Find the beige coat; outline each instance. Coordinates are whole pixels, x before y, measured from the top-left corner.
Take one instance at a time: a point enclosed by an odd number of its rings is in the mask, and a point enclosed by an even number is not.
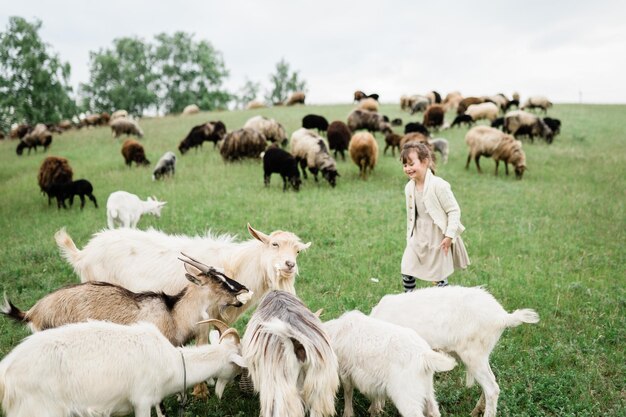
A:
[[[454,241],[465,229],[460,220],[461,213],[460,208],[451,190],[450,184],[441,178],[434,175],[429,168],[426,175],[423,192],[423,201],[427,212],[446,237],[450,237]],[[413,195],[415,188],[415,184],[411,179],[405,187],[406,204],[407,214],[407,240],[409,240],[415,224],[416,218]]]

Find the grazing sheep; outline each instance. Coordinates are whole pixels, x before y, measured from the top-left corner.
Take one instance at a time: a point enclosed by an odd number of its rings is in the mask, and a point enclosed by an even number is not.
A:
[[[269,186],[270,182],[271,173],[278,173],[282,177],[283,183],[283,191],[286,191],[288,183],[291,184],[295,191],[298,191],[301,184],[300,174],[296,160],[290,153],[274,145],[266,150],[263,156],[264,182],[265,186]]]
[[[95,234],[83,249],[79,250],[65,230],[61,229],[55,235],[55,239],[64,257],[72,266],[82,282],[93,281],[105,281],[122,286],[133,292],[152,291],[175,295],[189,284],[185,276],[185,268],[177,259],[182,252],[208,265],[223,269],[227,275],[250,290],[253,296],[243,309],[227,308],[209,312],[210,316],[232,324],[247,308],[254,304],[271,289],[278,289],[295,293],[295,278],[298,273],[297,258],[298,254],[309,247],[311,243],[304,244],[294,233],[277,230],[268,235],[252,228],[248,223],[248,230],[253,239],[237,243],[230,235],[216,236],[209,233],[203,236],[170,235],[151,229],[145,231],[127,228],[105,230]]]
[[[16,152],[18,155],[22,155],[24,148],[28,148],[28,154],[30,154],[31,148],[37,150],[37,146],[43,146],[45,152],[48,148],[52,141],[52,134],[45,124],[39,122],[33,129],[28,131],[21,139],[20,137],[20,142],[17,147]]]
[[[543,120],[546,125],[550,128],[553,133],[554,137],[555,136],[560,133],[561,122],[559,119],[547,117],[544,117]]]
[[[40,190],[48,196],[48,205],[50,205],[52,197],[46,190],[53,184],[67,183],[72,181],[73,171],[69,164],[68,160],[66,158],[51,156],[45,158],[40,167],[38,174],[38,183]]]
[[[504,117],[501,117],[497,118],[491,122],[491,127],[501,129],[503,129],[504,125]]]
[[[152,180],[158,180],[167,176],[174,176],[175,172],[176,157],[174,153],[170,151],[168,151],[159,159],[153,171]]]
[[[50,184],[45,190],[49,197],[55,197],[57,200],[58,210],[62,207],[68,209],[65,204],[65,200],[69,199],[70,203],[70,209],[73,205],[74,198],[77,194],[81,201],[80,209],[82,210],[85,205],[85,195],[94,203],[96,209],[98,208],[97,201],[93,193],[93,186],[87,179],[79,179],[79,180],[67,182],[55,183]]]
[[[211,121],[200,125],[194,126],[184,139],[180,143],[178,148],[183,156],[189,149],[194,148],[201,147],[204,141],[213,142],[215,148],[218,142],[224,138],[226,134],[226,127],[222,121]]]
[[[326,132],[328,130],[329,124],[327,120],[322,116],[313,114],[309,114],[304,116],[302,120],[302,127],[308,129],[317,129],[319,133],[322,131]]]
[[[400,142],[402,138],[402,136],[393,132],[391,133],[387,133],[385,136],[385,141],[386,145],[384,149],[383,154],[386,154],[387,149],[391,147],[392,154],[395,158],[395,149],[397,148],[399,153],[400,149]]]
[[[221,143],[220,154],[225,162],[230,162],[240,160],[246,158],[259,158],[267,146],[267,141],[264,135],[255,129],[249,128],[244,128],[229,132]]]
[[[329,149],[333,151],[334,158],[337,158],[337,153],[340,153],[343,161],[345,161],[345,152],[348,148],[350,140],[352,133],[348,127],[344,122],[340,121],[334,121],[328,126],[327,133],[327,137],[328,141]]]
[[[449,152],[449,143],[446,139],[442,138],[433,138],[435,139],[430,139],[429,142],[432,146],[434,150],[440,153],[442,157],[443,163],[446,164],[448,160]]]
[[[359,109],[355,109],[348,115],[347,124],[348,128],[353,132],[360,129],[366,129],[370,132],[375,132],[380,131],[384,134],[392,131],[391,126],[388,122],[385,122],[383,116],[376,112],[372,112]]]
[[[532,142],[534,142],[534,136],[540,136],[549,144],[553,142],[554,133],[546,123],[538,116],[523,110],[509,111],[504,117],[504,131],[513,135],[516,137],[523,135],[528,135]]]
[[[135,135],[142,139],[144,134],[142,130],[135,121],[127,118],[118,118],[111,121],[110,125],[112,132],[112,136],[117,138],[123,134],[130,135]]]
[[[200,108],[195,104],[190,104],[185,107],[182,112],[182,115],[189,115],[196,114],[200,112]]]
[[[431,103],[428,97],[421,95],[415,95],[410,97],[410,113],[413,114],[425,111]]]
[[[330,155],[327,147],[323,139],[311,130],[300,128],[292,133],[291,140],[291,152],[299,163],[301,168],[303,177],[307,179],[306,167],[312,173],[316,182],[318,182],[317,174],[320,170],[323,176],[329,183],[332,187],[336,187],[336,178],[340,175],[337,171],[336,162]]]
[[[146,158],[144,149],[142,145],[137,141],[133,139],[127,139],[122,146],[121,152],[124,158],[125,162],[127,166],[131,168],[132,162],[136,162],[136,166],[143,165],[149,165],[150,161]]]
[[[378,156],[378,145],[373,135],[368,132],[358,132],[352,136],[349,146],[349,153],[353,161],[359,168],[360,178],[367,179],[368,171],[371,174],[376,165]]]
[[[0,363],[0,390],[5,417],[39,416],[37,417],[127,415],[134,411],[135,417],[150,417],[151,408],[156,406],[167,396],[183,390],[188,386],[212,378],[217,378],[221,387],[238,375],[245,365],[240,354],[239,336],[234,329],[223,332],[218,343],[195,347],[174,347],[153,324],[139,323],[128,326],[107,322],[94,321],[72,324],[31,335],[11,351]]]
[[[110,123],[120,118],[128,118],[128,113],[126,110],[122,109],[121,109],[113,112],[110,117]]]
[[[285,146],[287,142],[287,135],[285,129],[282,124],[273,119],[269,119],[263,116],[256,116],[247,120],[243,127],[253,129],[262,134],[267,141]]]
[[[357,108],[362,110],[374,112],[378,112],[379,108],[379,106],[378,101],[372,98],[365,98],[361,100],[360,100],[358,105]]]
[[[459,107],[458,106],[463,99],[463,97],[461,93],[457,91],[453,91],[453,92],[448,93],[443,101],[444,107],[446,111],[450,110],[451,109],[455,110]]]
[[[457,107],[457,114],[464,114],[468,107],[473,104],[479,104],[484,102],[484,98],[474,97],[466,97],[468,98],[463,98],[459,103]]]
[[[434,395],[433,378],[434,372],[450,371],[456,365],[456,361],[446,354],[433,351],[425,340],[411,329],[366,316],[359,311],[349,311],[337,319],[325,322],[322,326],[330,339],[333,350],[337,356],[340,376],[344,393],[344,410],[343,417],[352,417],[354,413],[352,405],[353,388],[355,387],[372,401],[369,411],[372,416],[382,411],[385,398],[390,397],[402,417],[440,416],[438,405]]]
[[[335,415],[334,399],[339,383],[337,359],[319,319],[295,295],[282,291],[271,291],[262,300],[247,325],[242,342],[242,354],[248,367],[255,391],[259,392],[260,408],[260,415],[266,417],[279,416],[304,417],[307,412],[310,417],[322,417]]]
[[[492,122],[497,118],[499,113],[499,109],[497,105],[492,102],[482,102],[484,103],[473,104],[469,105],[465,113],[466,115],[470,115],[475,122],[482,119],[486,119]]]
[[[411,122],[406,125],[405,124],[404,133],[406,134],[416,132],[420,133],[426,136],[430,136],[430,133],[428,129],[422,124],[418,122]]]
[[[462,124],[466,124],[468,128],[469,127],[470,127],[475,123],[473,118],[470,115],[466,114],[460,114],[462,115],[457,115],[453,121],[450,127],[461,126]]]
[[[412,329],[428,343],[432,349],[454,354],[465,364],[467,372],[467,385],[471,386],[476,379],[483,391],[471,416],[476,416],[484,410],[484,417],[495,417],[500,389],[489,364],[489,356],[505,329],[518,326],[524,323],[538,323],[539,315],[531,309],[520,309],[508,314],[495,298],[484,289],[476,287],[472,288],[455,286],[418,289],[409,293],[384,296],[372,310],[369,316]]]
[[[162,207],[167,203],[158,201],[153,197],[148,197],[146,201],[142,201],[137,195],[129,193],[125,191],[115,191],[108,196],[107,203],[107,224],[110,229],[114,229],[117,222],[123,227],[136,228],[138,222],[143,214],[152,214],[159,218]]]
[[[300,104],[304,105],[305,103],[305,93],[303,92],[293,92],[289,98],[288,99],[286,103],[287,106],[291,106],[296,104]]]
[[[438,130],[444,124],[445,111],[442,104],[431,104],[424,113],[423,119],[423,123],[424,127],[428,128],[432,128]]]
[[[554,104],[548,100],[545,96],[541,96],[537,95],[538,96],[533,96],[529,97],[521,107],[521,110],[540,108],[545,113],[547,113],[547,109]]]
[[[526,168],[525,159],[525,155],[521,147],[521,142],[516,141],[512,136],[492,127],[484,126],[476,126],[469,130],[465,137],[465,141],[469,148],[468,158],[466,164],[468,170],[471,159],[474,159],[479,173],[481,172],[479,161],[481,156],[492,157],[496,163],[495,172],[497,176],[499,161],[504,160],[506,173],[508,176],[508,163],[511,163],[514,167],[517,179],[521,179]]]
[[[89,114],[84,117],[81,121],[81,126],[83,127],[96,126],[102,125],[102,118],[101,114]]]

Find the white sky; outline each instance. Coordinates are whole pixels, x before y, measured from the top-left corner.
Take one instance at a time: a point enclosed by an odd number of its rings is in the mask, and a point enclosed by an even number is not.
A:
[[[115,37],[136,37],[152,42],[156,33],[182,31],[193,34],[195,40],[207,40],[220,52],[230,73],[224,87],[235,93],[247,79],[262,82],[261,97],[269,85],[269,75],[274,72],[276,63],[283,57],[307,82],[307,104],[351,102],[354,90],[379,93],[382,102],[398,102],[401,94],[413,94],[436,90],[443,95],[456,89],[465,95],[487,95],[517,91],[524,97],[534,94],[542,94],[557,102],[626,103],[626,1],[620,0],[499,0],[387,0],[319,0],[311,1],[289,0],[178,0],[174,1],[0,0],[0,31],[7,31],[9,16],[21,16],[32,22],[35,17],[42,21],[41,37],[62,60],[72,65],[72,86],[89,80],[89,52],[112,48]]]

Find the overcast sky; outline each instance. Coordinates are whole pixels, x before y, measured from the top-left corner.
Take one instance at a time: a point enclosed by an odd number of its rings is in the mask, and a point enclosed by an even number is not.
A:
[[[152,42],[155,34],[182,31],[193,34],[196,41],[207,40],[222,54],[229,75],[224,87],[235,93],[247,79],[262,83],[262,94],[269,86],[269,76],[283,57],[307,82],[307,102],[312,104],[350,102],[355,89],[379,93],[382,102],[399,102],[400,96],[436,90],[442,94],[456,90],[467,96],[519,92],[522,97],[541,93],[556,102],[626,103],[626,0],[526,0],[522,1],[494,0],[423,1],[419,0],[324,0],[306,1],[292,0],[118,1],[60,0],[18,1],[0,0],[0,31],[7,31],[9,16],[21,16],[30,21],[36,18],[42,21],[41,37],[62,60],[72,65],[72,86],[89,80],[89,52],[112,48],[114,38],[135,37]]]

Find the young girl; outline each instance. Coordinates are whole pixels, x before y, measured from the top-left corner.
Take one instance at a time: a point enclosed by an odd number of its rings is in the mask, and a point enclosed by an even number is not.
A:
[[[409,142],[403,146],[400,156],[405,174],[410,178],[405,188],[407,215],[407,245],[402,258],[401,269],[405,293],[414,290],[416,285],[416,278],[432,282],[440,287],[448,284],[447,278],[457,269],[464,269],[471,263],[460,235],[465,230],[460,221],[460,208],[451,190],[449,183],[433,174],[431,152],[425,144],[417,142]]]

